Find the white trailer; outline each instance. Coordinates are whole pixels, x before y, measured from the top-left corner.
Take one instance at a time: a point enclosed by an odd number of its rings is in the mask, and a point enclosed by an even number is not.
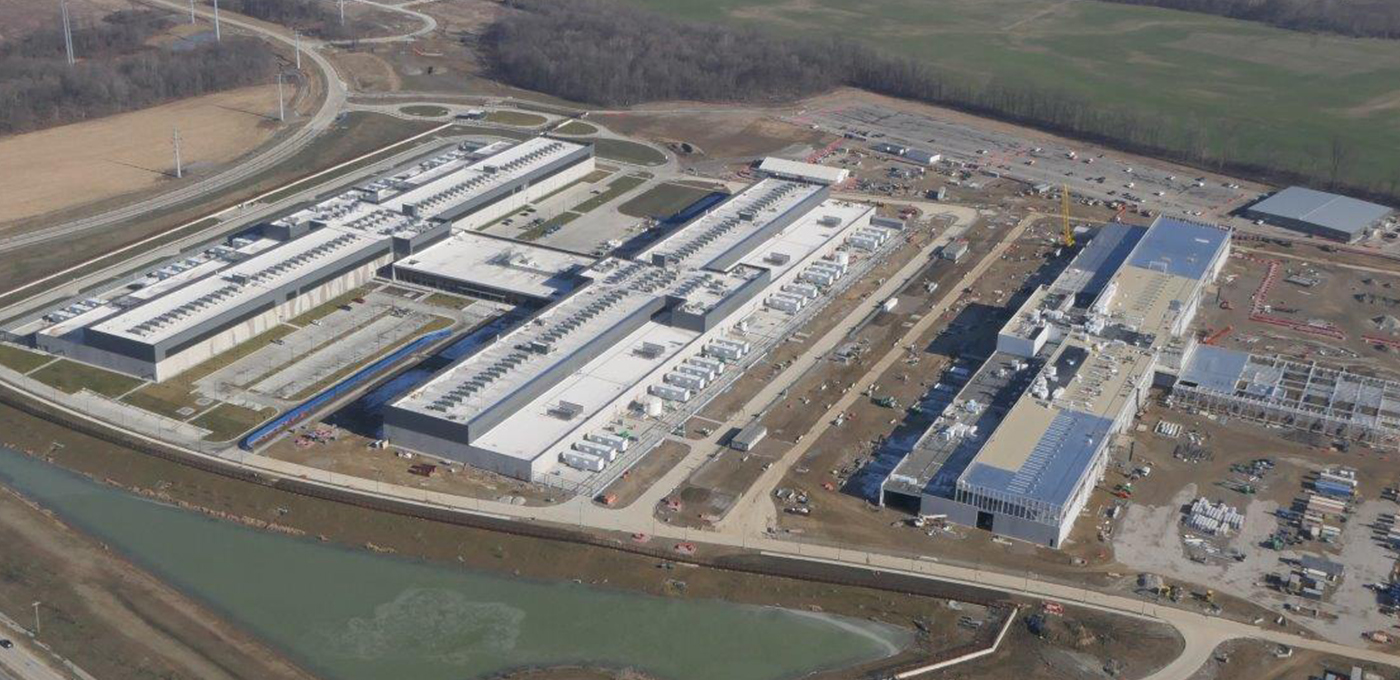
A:
[[[691,390],[700,390],[704,388],[707,383],[698,377],[676,372],[672,372],[667,374],[664,378],[665,382],[670,385]]]
[[[561,461],[570,467],[583,471],[596,472],[600,472],[605,468],[606,464],[602,458],[597,456],[582,452],[572,451],[566,451],[561,454]]]
[[[686,402],[690,400],[691,396],[691,392],[687,389],[670,385],[653,385],[648,388],[648,392],[653,395],[669,401],[682,402]]]
[[[627,438],[609,433],[603,432],[595,432],[584,436],[588,441],[610,447],[619,452],[625,452],[631,443]]]
[[[607,462],[612,462],[617,457],[617,451],[609,446],[584,440],[576,442],[571,447],[576,451],[596,456]]]

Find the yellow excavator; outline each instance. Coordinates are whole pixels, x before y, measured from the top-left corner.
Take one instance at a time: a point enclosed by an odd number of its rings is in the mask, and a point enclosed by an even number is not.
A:
[[[1073,233],[1070,221],[1070,192],[1067,183],[1062,185],[1061,199],[1062,225],[1061,244],[1067,248],[1072,248],[1075,244]]]

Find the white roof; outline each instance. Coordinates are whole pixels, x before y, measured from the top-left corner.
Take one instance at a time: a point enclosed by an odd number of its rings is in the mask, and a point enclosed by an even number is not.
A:
[[[794,178],[800,178],[827,184],[836,184],[845,180],[849,175],[849,170],[841,168],[836,168],[775,157],[766,157],[759,166],[759,170],[764,173]]]
[[[549,451],[551,446],[571,433],[590,417],[608,406],[698,337],[700,333],[649,322],[609,348],[559,384],[514,413],[499,425],[474,441],[473,445],[518,459],[532,460]],[[548,411],[563,401],[581,406],[583,416],[567,420],[551,415]],[[648,358],[635,351],[643,342],[665,348],[659,356]]]
[[[214,274],[196,280],[93,326],[94,330],[149,344],[155,344],[182,331],[213,319],[223,312],[287,283],[355,257],[387,238],[348,230],[325,228],[261,253]]]
[[[592,257],[486,236],[473,232],[458,232],[451,237],[395,264],[395,269],[417,272],[539,298],[548,298],[575,287],[562,277],[566,272],[576,272],[596,262]]]
[[[537,137],[524,141],[500,152],[467,165],[462,165],[431,180],[384,202],[385,207],[398,212],[404,212],[406,207],[412,207],[419,217],[436,217],[484,192],[535,171],[544,166],[580,149],[581,145],[559,140]]]
[[[699,268],[704,267],[739,244],[749,236],[824,188],[815,185],[778,179],[765,179],[748,187],[689,223],[685,227],[647,248],[644,254],[665,254],[672,263],[682,267]]]

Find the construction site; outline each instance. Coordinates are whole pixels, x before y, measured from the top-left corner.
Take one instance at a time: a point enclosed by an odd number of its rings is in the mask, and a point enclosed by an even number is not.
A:
[[[988,565],[1291,634],[1307,628],[1385,648],[1397,539],[1393,460],[1400,429],[1400,311],[1388,257],[1331,239],[1286,239],[1252,230],[1241,217],[1196,210],[1222,193],[1204,184],[1185,190],[1179,209],[1147,209],[1134,193],[1108,196],[1045,178],[1048,166],[1082,161],[1039,145],[1014,153],[872,139],[862,132],[793,147],[784,156],[652,162],[584,134],[445,135],[340,178],[333,189],[303,194],[288,209],[11,318],[0,346],[0,377],[28,392],[153,440],[264,474],[330,484],[343,493],[402,494],[437,506],[571,526],[686,559],[719,545],[771,540],[806,550],[869,551],[950,566]],[[1024,177],[1008,168],[1020,157],[1041,161]],[[586,125],[563,116],[544,125]]]

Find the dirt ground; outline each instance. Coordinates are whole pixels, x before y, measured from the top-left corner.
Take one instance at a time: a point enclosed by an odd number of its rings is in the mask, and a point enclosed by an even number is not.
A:
[[[90,673],[103,678],[197,678],[215,680],[309,679],[313,677],[287,662],[186,597],[5,489],[0,488],[0,598],[0,608],[17,621],[28,621],[32,601],[42,601],[43,639]]]
[[[1110,618],[1087,610],[1068,608],[1062,616],[1044,615],[1044,628],[1039,636],[1031,632],[1026,619],[1036,614],[1035,610],[1024,611],[1019,619],[1013,623],[999,650],[989,657],[926,675],[933,680],[1098,680],[1109,677],[1140,678],[1167,664],[1181,652],[1183,646],[1180,638],[1167,627],[1140,621]],[[1114,668],[1115,674],[1106,674],[1105,668]]]
[[[1189,680],[1292,680],[1296,678],[1320,678],[1327,669],[1347,676],[1355,665],[1368,672],[1379,673],[1386,678],[1400,677],[1400,669],[1352,659],[1324,655],[1316,652],[1292,650],[1290,654],[1276,645],[1253,640],[1233,640],[1220,645],[1213,656]]]
[[[1400,377],[1400,265],[1391,262],[1387,273],[1350,261],[1350,256],[1329,256],[1309,248],[1256,248],[1247,241],[1238,247],[1218,279],[1219,295],[1208,299],[1196,324],[1205,337],[1224,332],[1213,341],[1220,346],[1263,354],[1278,354],[1301,361],[1351,367],[1369,373]],[[1295,322],[1324,324],[1345,336],[1340,338],[1292,329],[1250,319],[1252,299],[1266,276],[1269,261],[1278,263],[1276,278],[1263,299],[1270,306],[1267,315]],[[1394,345],[1365,340],[1365,336],[1378,337]],[[1314,284],[1309,286],[1287,281],[1289,277]]]
[[[204,197],[198,202],[151,214],[112,229],[85,234],[82,240],[65,244],[65,248],[55,248],[47,245],[23,249],[11,256],[0,258],[0,285],[7,288],[111,251],[117,247],[198,219],[213,211],[285,184],[293,180],[361,155],[432,127],[432,123],[402,120],[377,114],[356,112],[348,115],[330,132],[309,145],[306,150],[269,172],[246,181],[218,195]],[[123,204],[155,190],[107,199],[78,210],[69,210],[43,218],[47,222],[79,217]]]
[[[465,465],[440,465],[438,461],[419,456],[408,459],[399,457],[393,448],[370,448],[374,441],[322,422],[299,426],[264,451],[263,455],[337,473],[408,487],[518,504],[543,505],[564,500],[564,492],[530,484]],[[408,472],[411,466],[422,463],[439,464],[437,469],[429,478]],[[325,432],[327,436],[319,442],[304,436],[315,431]]]
[[[1111,467],[1102,486],[1110,487],[1128,480],[1121,471],[1150,464],[1152,475],[1133,482],[1133,498],[1124,515],[1114,523],[1114,569],[1131,574],[1146,571],[1214,590],[1283,612],[1285,604],[1304,608],[1296,614],[1298,623],[1328,638],[1352,643],[1365,631],[1389,627],[1394,622],[1380,614],[1376,596],[1366,585],[1387,580],[1395,555],[1372,537],[1379,515],[1396,511],[1394,504],[1377,499],[1383,487],[1396,484],[1395,454],[1356,447],[1345,453],[1317,446],[1286,431],[1173,410],[1154,404],[1144,411],[1141,428],[1131,434],[1132,463]],[[1331,465],[1347,465],[1358,470],[1360,504],[1340,524],[1341,538],[1330,542],[1302,539],[1277,551],[1262,545],[1266,538],[1285,526],[1273,513],[1295,507],[1295,501],[1305,498],[1304,481],[1309,474]],[[1246,515],[1239,535],[1192,545],[1184,543],[1179,525],[1180,508],[1200,496],[1227,503]],[[1265,579],[1270,575],[1287,577],[1293,561],[1304,555],[1318,555],[1342,563],[1347,571],[1320,604],[1285,594]],[[1256,478],[1230,468],[1263,456],[1275,461],[1275,468]],[[1160,419],[1182,426],[1184,434],[1173,439],[1153,432]],[[1202,460],[1183,453],[1193,444],[1188,437],[1196,437],[1207,456]],[[1253,485],[1254,494],[1244,494],[1223,485],[1241,481]],[[1230,550],[1239,551],[1242,560],[1227,557]]]
[[[673,146],[686,142],[699,150],[690,156],[681,155],[683,161],[696,161],[708,158],[727,159],[746,158],[776,153],[793,147],[802,148],[819,147],[836,138],[831,135],[781,121],[761,110],[717,111],[700,113],[690,110],[683,113],[672,113],[642,109],[633,112],[601,114],[593,116],[603,125],[620,134],[648,139]]]
[[[277,131],[277,86],[269,85],[238,89],[95,120],[0,139],[0,177],[26,177],[23,182],[12,182],[6,191],[0,193],[0,225],[174,182],[172,132],[178,128],[182,138],[181,153],[188,176],[198,176],[202,168],[233,160],[269,140]]]
[[[678,463],[690,450],[689,446],[676,440],[669,439],[664,441],[618,479],[604,489],[599,498],[611,498],[610,507],[625,508],[643,494],[650,486],[651,482]]]

